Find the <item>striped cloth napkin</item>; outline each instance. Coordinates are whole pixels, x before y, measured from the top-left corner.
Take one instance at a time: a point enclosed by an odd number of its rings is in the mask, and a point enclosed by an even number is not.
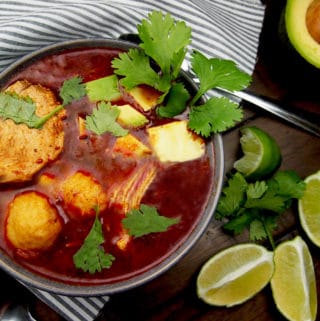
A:
[[[251,74],[255,66],[257,50],[265,9],[260,0],[111,0],[27,0],[0,0],[0,72],[12,63],[23,56],[42,47],[59,42],[73,39],[86,38],[117,38],[122,34],[135,33],[137,24],[153,10],[160,10],[171,13],[176,19],[185,21],[192,29],[192,43],[191,48],[198,50],[209,57],[219,57],[233,60],[245,71]],[[75,321],[93,321],[109,298],[107,296],[101,297],[69,297],[45,291],[27,286],[34,294],[63,316],[66,320]]]

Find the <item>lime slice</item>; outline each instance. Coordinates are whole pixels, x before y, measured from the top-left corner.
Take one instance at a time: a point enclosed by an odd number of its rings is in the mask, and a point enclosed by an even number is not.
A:
[[[279,146],[273,138],[267,133],[261,129],[253,126],[242,128],[240,131],[242,135],[240,139],[241,148],[244,154],[243,157],[238,160],[234,163],[234,168],[248,178],[253,179],[261,179],[273,173],[281,165],[281,154]]]
[[[302,237],[298,236],[292,240],[281,243],[276,249],[274,255],[275,271],[271,281],[271,286],[274,299],[278,309],[289,321],[312,321],[316,319],[317,309],[317,301],[316,284],[314,268],[311,256],[308,248]]]
[[[271,278],[274,270],[273,257],[273,253],[268,251],[262,246],[256,244],[246,243],[232,246],[220,252],[207,261],[201,269],[197,279],[197,294],[203,301],[211,305],[230,307],[244,302],[251,298],[263,288],[267,285]]]
[[[316,245],[320,247],[320,184],[320,171],[309,176],[305,179],[306,189],[302,198],[298,202],[299,216],[301,225],[306,234],[312,242]]]

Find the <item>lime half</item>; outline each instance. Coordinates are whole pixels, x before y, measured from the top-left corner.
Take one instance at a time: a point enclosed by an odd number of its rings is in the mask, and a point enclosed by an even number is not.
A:
[[[240,143],[244,155],[234,163],[234,168],[248,178],[253,179],[261,179],[271,174],[278,169],[281,163],[281,158],[282,160],[280,149],[275,140],[267,133],[258,127],[252,126],[243,128],[240,130],[241,134]]]

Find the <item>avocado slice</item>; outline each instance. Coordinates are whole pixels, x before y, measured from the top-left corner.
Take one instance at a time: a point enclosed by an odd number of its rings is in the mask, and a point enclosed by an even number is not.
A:
[[[133,128],[135,128],[143,126],[147,123],[148,123],[148,119],[141,113],[135,109],[135,108],[128,104],[120,106],[116,106],[120,111],[120,113],[117,119],[117,120],[121,125]]]
[[[156,107],[159,98],[161,93],[150,87],[138,86],[132,89],[128,92],[131,97],[138,103],[143,110],[144,111],[149,111]]]
[[[315,0],[287,0],[285,11],[285,24],[288,37],[290,42],[299,54],[308,62],[314,66],[320,69],[320,45],[312,36],[308,28],[307,23],[307,18],[308,10]]]
[[[113,101],[119,99],[121,96],[120,92],[118,88],[118,79],[116,75],[111,75],[105,77],[96,79],[85,83],[86,88],[88,96],[90,101],[94,102],[101,101]]]

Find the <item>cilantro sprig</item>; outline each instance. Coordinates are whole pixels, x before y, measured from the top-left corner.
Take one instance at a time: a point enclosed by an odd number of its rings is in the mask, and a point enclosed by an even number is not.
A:
[[[103,271],[101,269],[109,269],[116,258],[112,254],[106,253],[103,247],[104,237],[102,229],[102,225],[99,219],[99,208],[95,207],[96,214],[94,222],[88,234],[79,250],[74,254],[73,259],[76,268],[92,274]],[[152,233],[166,232],[170,226],[179,223],[180,219],[178,218],[171,218],[160,215],[155,207],[150,206],[143,204],[141,204],[139,209],[133,209],[128,212],[122,222],[123,226],[128,230],[129,235],[137,238]]]
[[[162,232],[166,231],[169,227],[180,222],[179,218],[171,218],[160,215],[155,207],[150,206],[143,204],[141,204],[139,209],[133,209],[127,213],[126,217],[122,221],[122,223],[126,229],[128,229],[130,235],[136,237],[140,237],[151,233]]]
[[[164,14],[158,11],[154,11],[149,14],[149,20],[143,19],[140,25],[137,26],[139,37],[142,40],[140,46],[143,50],[135,48],[129,50],[129,52],[120,54],[118,58],[113,59],[112,64],[116,74],[123,76],[122,83],[127,89],[131,89],[136,86],[142,84],[149,85],[164,93],[163,98],[169,93],[173,81],[177,78],[187,51],[187,46],[191,40],[191,29],[182,21],[176,22],[170,14]]]
[[[153,11],[138,27],[138,36],[141,41],[139,45],[141,49],[133,48],[127,53],[123,53],[112,61],[114,72],[120,76],[122,85],[129,90],[136,86],[143,84],[153,87],[163,93],[159,98],[157,112],[160,117],[171,118],[181,113],[190,105],[189,122],[189,128],[202,136],[207,137],[214,133],[221,132],[231,127],[238,121],[242,119],[242,112],[238,105],[227,98],[220,99],[214,96],[201,105],[196,105],[200,97],[210,90],[218,87],[232,91],[244,89],[251,83],[251,77],[239,69],[233,61],[215,58],[209,59],[197,51],[193,51],[191,62],[192,69],[199,82],[199,89],[190,102],[184,86],[178,86],[182,82],[178,78],[181,67],[187,52],[187,47],[191,42],[191,29],[183,22],[174,20],[169,14]]]
[[[36,116],[36,105],[32,99],[28,97],[23,97],[14,93],[6,92],[0,92],[0,117],[4,119],[11,119],[17,124],[26,124],[30,128],[41,129],[48,120],[59,112],[67,105],[73,101],[81,98],[87,94],[83,83],[82,82],[82,78],[78,77],[74,77],[65,81],[64,82],[60,89],[60,96],[63,101],[63,104],[59,105],[46,115],[42,117]]]
[[[112,59],[112,67],[115,68],[115,73],[123,77],[121,81],[122,85],[129,90],[141,84],[149,85],[157,89],[157,90],[165,92],[170,88],[170,82],[164,77],[158,74],[150,65],[150,59],[144,52],[134,48],[127,51],[129,52],[120,53],[118,58]]]
[[[49,119],[63,109],[62,105],[58,106],[45,116],[41,117],[36,115],[36,106],[34,102],[29,98],[24,98],[12,93],[8,92],[0,92],[0,117],[4,119],[9,119],[13,120],[17,124],[26,124],[29,128],[33,128],[40,129],[46,122]]]
[[[82,81],[82,77],[76,76],[71,78],[64,81],[62,86],[60,89],[59,94],[63,101],[63,105],[65,106],[69,104],[75,100],[77,100],[83,97],[87,94],[87,91],[85,85]]]
[[[93,224],[91,229],[89,233],[85,239],[83,244],[73,257],[74,265],[75,263],[76,268],[81,269],[92,274],[97,272],[101,272],[105,268],[107,269],[111,267],[112,263],[115,259],[114,256],[105,252],[102,246],[104,239],[102,228],[102,225],[99,220],[99,211],[96,207],[96,216]]]
[[[203,104],[199,106],[193,106],[190,111],[189,118],[188,126],[195,132],[200,135],[204,137],[209,137],[213,133],[223,132],[236,122],[241,120],[243,114],[238,104],[231,101],[225,97],[214,97],[207,101]]]
[[[215,215],[216,219],[227,221],[224,225],[225,229],[236,234],[242,233],[247,228],[249,231],[250,239],[254,241],[268,239],[274,249],[275,245],[272,234],[277,225],[277,221],[280,215],[291,206],[293,200],[302,197],[305,189],[305,184],[295,171],[289,170],[276,172],[269,180],[258,180],[254,182],[248,182],[243,175],[239,172],[232,173],[228,179],[222,191]]]
[[[190,103],[191,106],[193,106],[201,96],[211,89],[216,88],[223,88],[232,91],[241,90],[245,88],[250,84],[251,78],[248,74],[242,71],[237,67],[236,63],[230,60],[215,58],[210,59],[206,57],[198,51],[194,51],[192,55],[191,65],[193,71],[196,75],[200,82],[199,89],[196,95],[195,95]]]
[[[92,114],[86,117],[86,127],[90,130],[99,135],[104,134],[102,133],[108,132],[116,136],[125,136],[129,131],[121,127],[119,123],[115,122],[120,113],[120,109],[112,107],[111,102],[105,103],[107,102],[100,102],[97,107],[94,109]]]
[[[142,21],[141,25],[138,25],[138,31],[140,39],[142,40],[141,47],[145,51],[146,55],[152,58],[159,66],[163,73],[164,77],[168,77],[174,79],[178,76],[183,61],[186,54],[186,47],[191,43],[191,28],[186,25],[184,21],[175,21],[169,13],[165,14],[158,11],[153,11],[149,16],[149,21],[144,19]]]

